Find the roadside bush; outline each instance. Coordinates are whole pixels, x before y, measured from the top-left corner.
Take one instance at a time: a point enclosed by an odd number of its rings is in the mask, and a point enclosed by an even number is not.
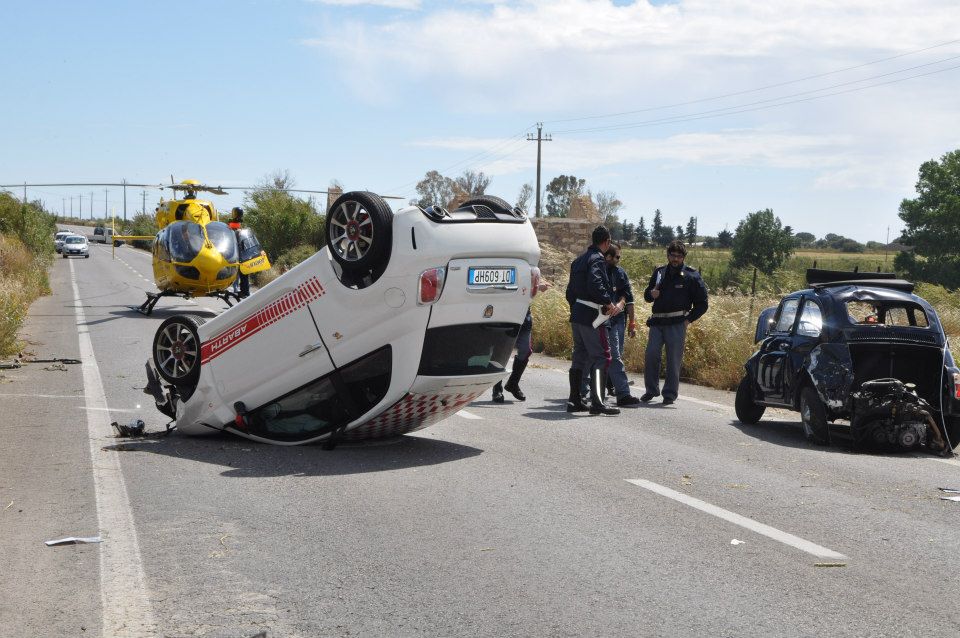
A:
[[[29,251],[37,255],[53,255],[54,251],[52,237],[56,230],[55,217],[43,210],[38,202],[31,202],[25,205],[8,192],[0,192],[0,234],[17,237],[26,247]]]
[[[8,356],[17,351],[17,332],[27,312],[29,305],[36,297],[49,293],[47,274],[50,258],[46,254],[40,255],[33,254],[21,240],[10,236],[0,235],[0,357]],[[52,244],[52,235],[48,242]]]

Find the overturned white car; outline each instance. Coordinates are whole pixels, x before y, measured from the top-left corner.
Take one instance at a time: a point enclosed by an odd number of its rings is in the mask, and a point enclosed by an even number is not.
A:
[[[165,320],[157,330],[147,367],[148,385],[160,411],[175,419],[177,428],[188,435],[227,431],[258,441],[288,445],[396,435],[423,428],[461,409],[507,374],[506,365],[539,279],[539,248],[530,220],[499,198],[484,196],[468,200],[457,209],[407,207],[394,214],[382,198],[366,191],[343,194],[332,207],[326,221],[327,246],[238,305],[209,320],[181,314]]]

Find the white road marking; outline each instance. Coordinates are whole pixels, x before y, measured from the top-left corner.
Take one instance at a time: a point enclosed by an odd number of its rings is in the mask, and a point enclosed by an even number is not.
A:
[[[685,401],[707,406],[728,409],[732,409],[732,406],[722,404],[706,400],[698,399],[693,397],[683,396],[677,396],[678,400]]]
[[[37,398],[60,399],[84,399],[83,395],[62,395],[40,394],[18,393],[0,393],[0,397],[22,397]]]
[[[79,294],[72,260],[70,266],[83,377],[90,449],[100,531],[106,542],[99,545],[102,616],[102,636],[107,637],[118,636],[143,637],[156,636],[157,631],[148,594],[137,534],[120,463],[120,457],[114,452],[101,449],[116,442],[106,410],[107,404],[102,382]]]
[[[481,420],[484,418],[469,412],[465,410],[461,410],[456,413],[457,415],[470,420]]]
[[[685,494],[643,479],[624,479],[630,483],[717,517],[759,534],[823,559],[840,560],[847,560],[847,556],[775,528],[708,503]]]

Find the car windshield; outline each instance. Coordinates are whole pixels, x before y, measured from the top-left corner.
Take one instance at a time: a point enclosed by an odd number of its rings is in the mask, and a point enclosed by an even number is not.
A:
[[[174,223],[167,227],[167,234],[168,250],[174,262],[186,263],[191,261],[198,255],[204,244],[203,228],[199,225],[191,222],[180,221]]]
[[[76,244],[85,243],[85,239],[81,237],[77,236],[72,236],[74,237],[67,237],[65,241],[67,243],[72,244]]]
[[[210,241],[229,263],[236,263],[238,260],[238,253],[235,232],[222,222],[212,222],[206,225],[207,236]]]
[[[929,323],[925,312],[920,305],[908,302],[875,302],[856,300],[845,302],[850,323],[860,326],[915,327],[929,327]]]

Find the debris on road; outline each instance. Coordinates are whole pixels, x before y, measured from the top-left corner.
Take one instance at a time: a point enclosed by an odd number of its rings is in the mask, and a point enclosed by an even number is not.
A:
[[[46,371],[61,371],[66,372],[67,368],[64,364],[60,363],[55,363],[47,367],[41,368]]]
[[[116,429],[119,437],[137,437],[144,436],[145,432],[145,424],[143,420],[139,419],[134,419],[128,424],[122,425],[115,421],[110,424]]]
[[[846,563],[834,562],[821,562],[817,563],[813,563],[815,567],[846,567]]]
[[[680,480],[681,485],[688,485],[686,486],[692,485],[692,476],[687,474],[683,474]]]
[[[744,544],[747,542],[745,541],[739,540],[735,538],[733,539],[732,539],[730,544],[735,546],[738,545]]]
[[[100,535],[93,537],[66,537],[61,539],[44,541],[47,546],[55,546],[73,544],[86,544],[101,543],[102,539]]]
[[[960,495],[956,495],[958,496],[941,496],[940,499],[943,500],[953,501],[960,502]]]
[[[9,504],[5,507],[4,506],[4,511],[8,509],[13,506],[14,502],[12,499]]]
[[[960,494],[960,489],[955,488],[951,488],[939,487],[941,488],[937,488],[942,492],[949,494]]]

